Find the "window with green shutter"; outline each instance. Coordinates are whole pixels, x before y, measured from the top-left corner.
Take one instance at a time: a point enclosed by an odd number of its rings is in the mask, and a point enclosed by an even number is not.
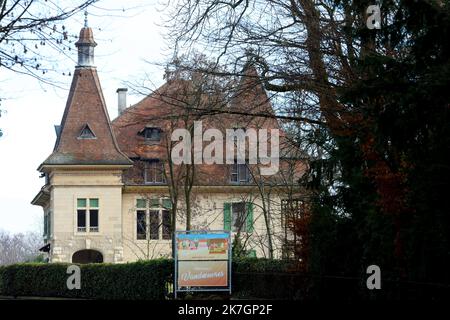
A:
[[[99,202],[98,198],[91,198],[93,199],[89,199],[89,204],[90,208],[98,208],[99,206]]]
[[[244,202],[236,202],[231,204],[231,217],[232,231],[235,232],[246,232],[247,230],[246,215],[247,217],[246,210],[246,203]]]
[[[99,232],[99,198],[77,198],[77,208],[76,212],[77,226],[77,232]],[[50,226],[47,227],[47,232],[49,232]]]
[[[162,200],[163,206],[163,208],[166,209],[171,209],[172,207],[172,203],[170,199],[164,199]]]
[[[77,201],[77,207],[79,208],[83,208],[87,207],[87,199],[83,198],[78,198]]]
[[[159,207],[159,199],[157,198],[154,198],[150,199],[150,207],[155,208],[155,207]]]
[[[256,250],[252,249],[253,250],[248,250],[247,253],[247,257],[250,258],[255,258],[257,257],[256,252]]]
[[[254,227],[253,204],[246,202],[237,202],[233,203],[224,203],[224,229],[235,232],[254,232]]]
[[[231,231],[231,203],[224,203],[224,230],[229,231]]]
[[[146,199],[137,199],[136,203],[136,207],[139,208],[146,208]]]
[[[253,232],[254,230],[253,211],[253,203],[246,203],[246,222],[247,232]]]

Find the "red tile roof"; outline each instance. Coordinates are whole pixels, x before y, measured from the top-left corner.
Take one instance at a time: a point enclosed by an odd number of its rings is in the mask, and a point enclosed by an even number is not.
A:
[[[94,68],[76,68],[60,128],[60,133],[57,139],[53,153],[41,165],[129,165],[132,163],[125,154],[121,153],[112,130],[96,69]],[[82,129],[88,124],[95,136],[95,139],[83,139],[79,137]]]
[[[80,30],[79,39],[75,44],[77,45],[84,44],[92,44],[96,45],[96,42],[94,41],[93,32],[91,28],[89,27],[85,27]]]
[[[184,118],[187,112],[191,113],[186,117],[191,124],[193,120],[202,120],[204,130],[208,128],[217,128],[224,134],[226,129],[240,128],[269,129],[281,129],[278,122],[268,97],[262,85],[257,83],[257,77],[256,70],[251,67],[237,87],[235,95],[228,105],[223,102],[218,104],[221,112],[203,112],[195,110],[195,106],[206,109],[211,106],[208,94],[200,93],[201,97],[196,97],[197,101],[189,106],[190,94],[196,96],[192,92],[193,83],[188,80],[171,80],[133,106],[128,108],[111,123],[113,127],[120,149],[129,157],[135,160],[134,167],[126,172],[124,178],[126,184],[143,184],[143,164],[138,160],[153,159],[168,160],[168,149],[167,145],[172,131],[177,128],[185,128]],[[230,166],[225,164],[196,165],[196,185],[230,185]],[[145,138],[137,134],[147,126],[160,127],[164,133],[159,143],[145,141]],[[280,130],[280,143],[286,145],[285,133]],[[301,176],[305,169],[303,161],[299,161],[302,163],[298,169]],[[265,115],[268,117],[245,115],[245,113]],[[220,101],[220,98],[211,100]],[[188,110],[194,106],[194,109]]]

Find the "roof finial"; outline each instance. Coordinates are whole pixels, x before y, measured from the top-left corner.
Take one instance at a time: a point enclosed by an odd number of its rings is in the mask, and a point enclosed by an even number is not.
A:
[[[90,67],[94,65],[94,48],[97,44],[95,42],[93,37],[93,33],[92,29],[88,27],[88,22],[87,17],[88,13],[85,10],[85,20],[84,27],[80,29],[79,40],[75,44],[78,49],[78,66],[85,67]]]
[[[85,17],[84,22],[84,27],[87,28],[88,26],[88,20],[87,16],[88,18],[88,14],[87,9],[84,13]]]

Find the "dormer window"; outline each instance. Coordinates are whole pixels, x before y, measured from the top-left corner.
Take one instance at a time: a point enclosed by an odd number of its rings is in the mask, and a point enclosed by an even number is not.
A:
[[[164,163],[161,161],[157,159],[154,159],[150,160],[146,160],[145,163],[144,174],[144,178],[145,184],[163,184],[166,182],[164,172]]]
[[[78,139],[96,139],[96,137],[92,130],[88,124],[86,124],[82,129],[78,137]]]
[[[160,128],[154,127],[146,127],[137,134],[145,138],[146,141],[157,142],[159,142],[161,138],[161,134],[162,130]]]
[[[231,178],[230,176],[231,183],[240,184],[245,184],[250,183],[250,181],[251,175],[247,164],[240,164],[236,163],[231,165]]]

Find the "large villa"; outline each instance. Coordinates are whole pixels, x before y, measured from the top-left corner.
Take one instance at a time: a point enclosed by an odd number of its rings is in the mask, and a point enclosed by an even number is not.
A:
[[[306,163],[293,148],[288,148],[288,139],[281,129],[263,86],[253,81],[258,75],[249,62],[243,71],[244,76],[236,85],[236,94],[227,103],[225,112],[212,112],[208,113],[188,112],[186,106],[214,105],[217,95],[206,90],[199,93],[195,81],[175,76],[135,105],[127,106],[126,101],[127,88],[118,88],[118,117],[111,122],[106,106],[94,61],[95,44],[92,29],[85,25],[81,30],[77,43],[78,61],[60,126],[56,126],[56,142],[53,151],[38,168],[45,180],[45,184],[33,200],[32,204],[41,206],[44,211],[44,232],[45,246],[40,249],[47,253],[49,262],[73,262],[78,263],[99,262],[120,263],[137,260],[171,256],[173,230],[225,230],[231,232],[235,249],[248,256],[283,258],[295,257],[294,244],[299,240],[291,233],[290,219],[301,213],[305,198],[297,183],[306,168]],[[214,128],[224,133],[226,129],[280,130],[280,162],[278,172],[270,177],[261,175],[261,165],[248,163],[229,163],[173,164],[170,156],[176,143],[171,140],[171,132],[180,127],[191,130],[194,120],[202,121],[203,129]]]

